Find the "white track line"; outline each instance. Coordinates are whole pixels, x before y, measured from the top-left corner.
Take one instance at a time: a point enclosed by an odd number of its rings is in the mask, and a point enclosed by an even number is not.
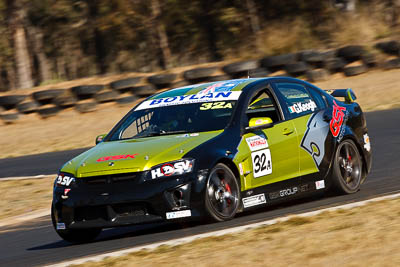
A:
[[[89,261],[99,262],[107,257],[118,257],[145,249],[149,250],[153,250],[162,245],[174,246],[191,242],[197,239],[214,236],[218,236],[240,232],[251,229],[257,228],[263,226],[272,225],[277,223],[286,221],[294,217],[311,217],[327,211],[335,211],[341,209],[349,209],[366,205],[368,203],[380,201],[388,199],[400,198],[400,193],[384,196],[362,201],[342,205],[318,210],[294,215],[290,215],[274,219],[237,227],[190,236],[151,244],[116,251],[93,256],[84,257],[74,260],[67,261],[47,266],[56,267],[63,267],[75,264],[82,264]]]
[[[12,177],[2,178],[0,178],[0,182],[4,181],[17,180],[35,179],[41,179],[46,178],[52,176],[55,178],[58,175],[56,174],[51,174],[47,175],[43,175],[29,176]]]

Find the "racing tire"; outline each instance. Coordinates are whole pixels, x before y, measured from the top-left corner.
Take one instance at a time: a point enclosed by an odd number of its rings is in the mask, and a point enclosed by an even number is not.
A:
[[[176,79],[177,75],[173,73],[169,73],[171,74],[158,74],[151,76],[150,76],[147,78],[148,82],[154,85],[158,88],[161,89],[167,87]]]
[[[68,108],[73,106],[77,103],[77,99],[75,97],[71,96],[62,96],[55,98],[52,102],[57,106],[63,109]]]
[[[158,91],[157,90],[155,86],[150,84],[146,84],[146,85],[132,87],[130,90],[130,92],[134,95],[136,95],[140,97],[146,97],[154,94]]]
[[[237,179],[235,175],[229,167],[222,163],[219,163],[211,170],[207,180],[205,194],[205,208],[207,213],[212,221],[226,221],[232,219],[236,214],[239,208],[240,204],[240,188]]]
[[[84,85],[80,86],[77,86],[70,88],[71,92],[73,92],[80,100],[92,98],[91,97],[100,91],[104,88],[104,85]]]
[[[314,69],[316,70],[311,70],[306,72],[306,76],[308,81],[310,82],[314,82],[323,81],[327,80],[328,76],[328,72],[324,69]]]
[[[66,91],[63,89],[48,89],[50,90],[45,90],[32,93],[32,98],[42,105],[50,104],[52,101],[54,99],[58,97],[64,93]]]
[[[264,68],[256,68],[258,69],[254,69],[249,71],[249,75],[247,75],[251,78],[259,78],[266,77],[271,74],[269,71]]]
[[[15,106],[23,101],[24,101],[27,96],[25,95],[7,95],[5,96],[0,96],[0,106],[7,110],[10,109],[14,108]]]
[[[228,75],[218,75],[216,76],[211,76],[206,80],[209,82],[213,82],[222,81],[230,79],[230,76]]]
[[[139,76],[141,77],[136,77],[128,78],[120,80],[115,81],[110,83],[110,87],[115,90],[120,91],[118,90],[129,88],[135,85],[139,82],[140,82],[143,77]]]
[[[346,63],[343,59],[339,58],[332,58],[324,62],[324,68],[331,72],[331,73],[335,73],[340,72],[342,71],[346,64]]]
[[[80,103],[76,104],[74,108],[80,113],[87,113],[91,112],[96,111],[97,107],[97,103],[95,102],[82,102],[84,103]]]
[[[335,191],[342,194],[349,194],[357,192],[360,188],[361,183],[362,179],[362,160],[357,147],[353,141],[349,139],[341,141],[338,146],[335,153],[334,160],[332,168],[332,184]]]
[[[51,217],[53,226],[58,235],[64,240],[71,243],[85,243],[93,241],[100,233],[102,230],[101,228],[85,229],[75,229],[57,230],[56,226],[56,222],[54,214],[54,208],[52,203],[51,213]]]
[[[138,100],[139,98],[136,96],[126,96],[128,97],[123,97],[116,100],[117,104],[122,105],[120,106],[130,105],[134,102]]]
[[[18,120],[19,116],[19,114],[17,113],[8,113],[6,114],[0,114],[0,119],[6,124],[11,124]]]
[[[251,60],[247,61],[243,61],[232,63],[227,65],[222,68],[225,73],[233,77],[241,76],[245,75],[247,76],[250,71],[258,68],[260,66],[259,65],[258,61],[254,60]]]
[[[365,54],[365,50],[363,46],[357,45],[350,45],[338,49],[337,52],[337,56],[345,59],[348,63],[356,61],[361,59],[364,54]]]
[[[304,74],[309,70],[309,66],[306,63],[302,62],[297,62],[295,63],[287,64],[285,67],[286,72],[290,74],[291,76],[295,76],[296,77]]]
[[[99,103],[113,102],[114,101],[119,97],[119,94],[117,92],[113,91],[104,91],[99,93],[98,93],[93,97],[96,102]]]
[[[366,72],[367,72],[367,67],[363,65],[357,65],[359,66],[355,66],[345,67],[343,70],[344,74],[349,77],[350,76],[354,76],[362,74]]]
[[[392,55],[396,55],[398,56],[400,52],[400,42],[396,41],[388,41],[384,42],[380,42],[375,45],[376,48],[382,51],[387,54]]]
[[[291,54],[287,54],[272,56],[266,57],[262,59],[261,58],[260,65],[265,68],[266,68],[272,72],[283,68],[284,66],[288,64],[295,63],[297,60],[297,54],[293,53]]]
[[[42,119],[44,119],[57,115],[59,113],[60,109],[58,106],[52,105],[51,104],[42,107],[38,109],[37,108],[37,112]]]
[[[216,67],[206,67],[204,68],[197,68],[185,71],[183,74],[184,79],[191,82],[194,81],[205,79],[212,75],[213,73],[217,71],[218,68]]]
[[[394,58],[396,59],[391,59],[384,62],[383,65],[383,67],[386,71],[387,70],[393,69],[400,68],[400,58]]]
[[[36,112],[37,108],[38,110],[38,105],[37,103],[33,101],[28,101],[30,102],[24,102],[17,105],[16,107],[19,113],[24,114],[28,114]]]

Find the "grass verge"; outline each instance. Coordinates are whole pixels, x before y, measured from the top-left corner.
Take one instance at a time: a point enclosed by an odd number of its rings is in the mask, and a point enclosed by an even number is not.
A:
[[[23,215],[48,208],[50,211],[50,207],[52,199],[52,190],[55,177],[53,176],[49,176],[44,178],[38,179],[14,180],[0,181],[0,192],[2,192],[2,196],[0,199],[0,220],[4,220],[11,217]]]
[[[332,266],[362,266],[367,264],[371,266],[400,266],[400,254],[398,250],[400,243],[400,223],[398,219],[400,212],[400,199],[394,199],[377,202],[353,209],[322,213],[316,216],[303,218],[295,217],[287,221],[235,234],[200,239],[186,244],[175,246],[161,246],[154,250],[150,251],[143,250],[120,257],[108,258],[99,262],[87,262],[78,266],[176,266],[190,264],[194,266]]]

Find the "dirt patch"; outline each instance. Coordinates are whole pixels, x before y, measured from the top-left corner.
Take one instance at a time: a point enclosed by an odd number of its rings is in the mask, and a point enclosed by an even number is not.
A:
[[[366,206],[349,210],[341,210],[333,212],[326,212],[316,216],[307,218],[295,217],[285,222],[235,234],[200,239],[190,243],[177,246],[162,246],[153,251],[141,251],[117,258],[109,258],[98,263],[89,262],[79,266],[177,266],[190,264],[194,266],[330,266],[361,266],[367,264],[371,266],[398,266],[400,262],[400,254],[398,250],[400,243],[400,224],[398,218],[400,214],[400,200],[396,199],[370,204]]]
[[[109,132],[114,125],[134,106],[134,104],[123,107],[110,103],[101,105],[96,112],[81,114],[72,109],[67,110],[62,112],[56,116],[46,119],[41,119],[38,115],[34,114],[23,116],[17,123],[9,125],[0,124],[0,143],[1,151],[0,158],[14,157],[18,156],[86,147],[93,146],[95,138],[97,135]],[[343,77],[343,75],[333,75],[330,80],[323,82],[316,83],[316,85],[324,89],[339,88],[345,88],[352,87],[356,94],[359,102],[364,111],[368,111],[400,107],[400,89],[398,82],[400,74],[400,70],[395,70],[387,71],[376,70],[358,76],[350,77]]]
[[[0,191],[2,195],[0,199],[0,220],[4,222],[4,219],[27,214],[48,208],[50,210],[52,198],[52,191],[55,178],[54,176],[47,176],[40,179],[13,180],[5,181],[0,181]]]

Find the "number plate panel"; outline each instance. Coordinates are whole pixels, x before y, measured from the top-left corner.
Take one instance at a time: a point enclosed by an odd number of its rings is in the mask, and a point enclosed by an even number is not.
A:
[[[254,178],[257,178],[263,176],[268,175],[272,173],[272,165],[271,154],[269,149],[264,149],[259,151],[253,152],[251,154],[253,166],[253,174]]]

